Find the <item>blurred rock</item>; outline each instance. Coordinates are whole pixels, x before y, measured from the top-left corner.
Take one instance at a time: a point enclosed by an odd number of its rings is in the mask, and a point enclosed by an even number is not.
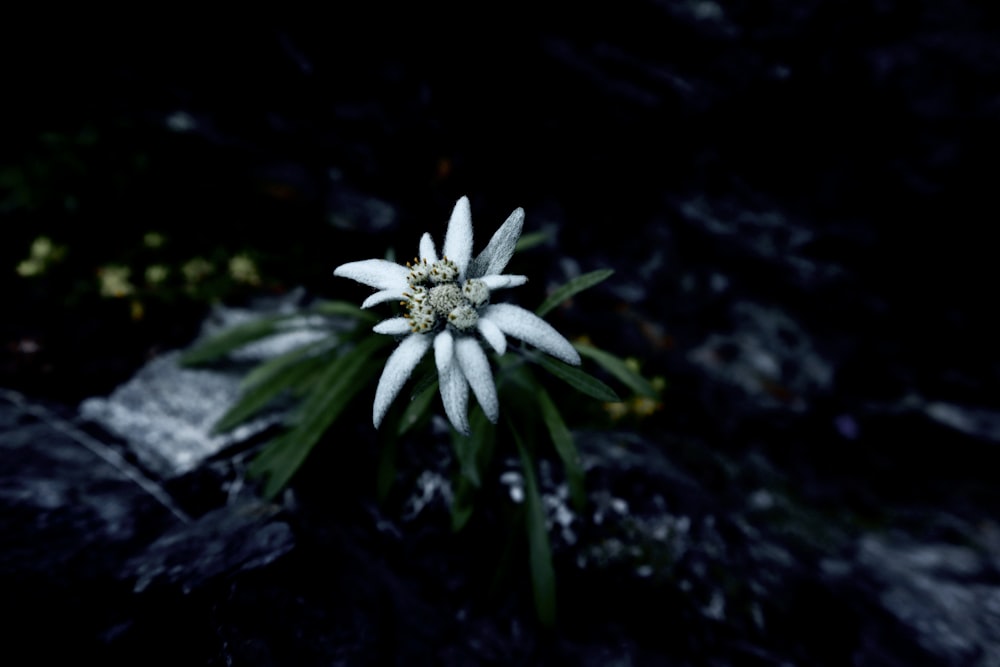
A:
[[[68,656],[110,656],[149,659],[151,651],[186,662],[199,644],[189,636],[172,645],[171,626],[204,628],[203,611],[186,601],[190,595],[204,595],[209,587],[226,578],[267,567],[294,548],[290,526],[279,519],[276,507],[248,500],[220,507],[195,520],[188,516],[157,479],[149,477],[128,461],[132,454],[105,434],[86,429],[57,410],[5,390],[0,391],[0,453],[5,461],[0,478],[0,584],[4,591],[0,605],[7,624],[4,660],[24,649],[37,660],[61,660]],[[176,618],[194,611],[195,618]],[[154,645],[143,643],[154,636]]]
[[[130,380],[112,393],[110,397],[86,399],[79,408],[82,416],[99,424],[116,435],[126,439],[143,466],[161,476],[170,477],[186,473],[226,446],[244,439],[264,428],[267,423],[259,421],[240,427],[230,433],[215,435],[211,428],[235,402],[240,391],[238,374],[209,370],[185,368],[179,364],[180,352],[172,352],[153,359]]]
[[[832,364],[817,352],[808,333],[788,314],[778,309],[747,302],[736,302],[731,309],[731,331],[715,334],[689,353],[689,360],[701,367],[712,379],[740,389],[746,398],[761,409],[777,409],[803,413],[817,397],[831,390],[833,375]]]
[[[128,453],[93,436],[73,422],[46,407],[7,390],[0,390],[0,444],[5,462],[0,490],[0,501],[7,510],[2,514],[5,525],[0,533],[8,541],[0,556],[7,567],[27,568],[41,572],[57,569],[77,556],[101,562],[100,550],[127,546],[157,525],[161,527],[188,519],[156,480],[147,477],[127,460]]]
[[[861,575],[876,585],[877,604],[901,626],[903,632],[943,665],[967,665],[971,667],[995,667],[1000,664],[1000,588],[994,563],[974,548],[942,543],[921,543],[895,537],[868,535],[859,540],[855,576]]]
[[[9,658],[21,645],[37,658],[64,651],[69,655],[95,645],[102,633],[123,620],[120,615],[127,603],[123,588],[114,584],[123,560],[151,536],[189,520],[155,480],[146,477],[126,460],[127,454],[118,447],[92,435],[52,409],[5,390],[0,393],[0,454],[4,462],[0,476],[0,586],[4,591],[0,604],[6,623],[4,652]]]
[[[243,370],[232,365],[227,369],[190,368],[179,364],[181,353],[175,351],[157,357],[140,369],[132,379],[119,387],[107,398],[89,398],[80,405],[80,414],[128,441],[132,450],[145,467],[166,478],[187,473],[227,446],[244,441],[277,422],[279,418],[272,414],[252,420],[226,433],[218,434],[211,432],[214,426],[240,396]],[[232,308],[217,306],[203,325],[200,341],[204,341],[232,327],[273,314],[291,314],[302,299],[302,290],[296,290],[279,299],[263,301],[250,308]],[[289,330],[239,348],[229,356],[232,360],[245,363],[257,363],[327,335],[326,330],[312,330],[299,326],[289,326]]]
[[[140,593],[151,587],[175,588],[186,594],[202,588],[208,583],[221,577],[266,566],[292,549],[295,541],[288,525],[276,519],[277,506],[250,501],[245,501],[239,504],[228,506],[213,511],[195,521],[180,525],[162,535],[140,553],[130,559],[119,572],[122,578],[134,581],[134,591]]]

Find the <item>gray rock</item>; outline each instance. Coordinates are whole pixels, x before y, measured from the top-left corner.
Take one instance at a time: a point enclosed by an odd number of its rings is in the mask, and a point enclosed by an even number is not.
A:
[[[0,572],[58,572],[70,563],[88,562],[99,570],[110,566],[104,553],[129,549],[145,531],[188,521],[188,517],[158,483],[130,464],[119,450],[85,431],[47,407],[30,401],[13,391],[0,390],[0,449],[4,462],[0,482]]]
[[[171,352],[155,358],[137,372],[133,378],[115,390],[109,397],[86,399],[80,406],[81,415],[126,440],[144,467],[165,478],[184,474],[229,445],[244,441],[278,421],[280,417],[274,414],[255,419],[223,434],[212,433],[213,427],[240,396],[242,373],[234,368],[224,369],[189,368],[179,364],[181,352]],[[288,330],[239,348],[229,356],[232,361],[240,363],[257,363],[329,334],[320,321],[313,323],[303,318],[295,318],[288,324]],[[296,290],[285,297],[249,309],[217,307],[203,326],[201,340],[213,337],[231,327],[274,314],[293,314],[302,294]]]
[[[176,526],[158,538],[139,554],[128,561],[122,569],[120,577],[134,582],[134,590],[140,593],[153,586],[164,586],[190,593],[221,577],[266,566],[290,551],[295,544],[290,526],[276,519],[278,507],[254,501],[249,501],[215,510],[192,522]]]
[[[878,601],[885,611],[910,633],[920,646],[945,664],[984,667],[1000,667],[1000,587],[996,583],[996,574],[990,561],[972,547],[940,543],[921,543],[870,535],[860,540],[857,556],[857,567],[879,586]]]
[[[212,428],[239,396],[239,378],[234,374],[208,370],[184,368],[177,362],[181,353],[173,352],[154,359],[145,366],[129,381],[115,390],[108,398],[89,398],[80,405],[81,415],[128,441],[130,447],[144,466],[159,475],[169,477],[184,474],[226,446],[249,436],[262,428],[263,424],[246,425],[226,434],[212,434]]]

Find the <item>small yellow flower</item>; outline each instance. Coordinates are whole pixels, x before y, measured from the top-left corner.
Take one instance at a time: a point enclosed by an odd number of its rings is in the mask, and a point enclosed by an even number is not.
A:
[[[245,254],[240,254],[230,258],[228,266],[230,276],[237,282],[252,285],[260,285],[261,279],[256,264],[250,257]]]
[[[20,262],[16,268],[16,272],[23,277],[31,277],[39,275],[45,272],[45,267],[44,263],[37,260],[29,258]]]
[[[143,245],[148,248],[159,248],[163,246],[166,240],[164,235],[158,232],[151,231],[144,234],[143,239]]]
[[[127,267],[118,265],[110,265],[99,268],[98,272],[98,277],[100,285],[100,294],[105,297],[112,298],[120,298],[134,293],[135,287],[130,281],[131,269]]]
[[[215,271],[214,266],[202,257],[195,257],[184,264],[181,269],[186,281],[190,284],[198,283]]]
[[[155,264],[147,267],[145,271],[145,277],[146,283],[152,286],[160,285],[166,280],[169,274],[169,269],[165,265],[159,264]]]
[[[16,268],[17,273],[23,277],[29,277],[43,274],[53,264],[59,261],[65,253],[66,247],[54,244],[50,238],[45,236],[40,236],[33,241],[29,251],[29,257],[21,261]]]

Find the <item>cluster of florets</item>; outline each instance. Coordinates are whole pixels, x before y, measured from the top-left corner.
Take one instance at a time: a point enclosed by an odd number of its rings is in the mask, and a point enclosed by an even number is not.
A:
[[[446,257],[432,263],[418,258],[406,264],[410,270],[407,277],[408,291],[403,293],[405,300],[400,302],[408,311],[404,316],[409,322],[411,329],[415,334],[439,330],[448,324],[461,332],[468,332],[475,328],[479,315],[478,309],[489,302],[489,289],[483,281],[470,278],[460,285],[458,281],[459,270],[456,264]]]

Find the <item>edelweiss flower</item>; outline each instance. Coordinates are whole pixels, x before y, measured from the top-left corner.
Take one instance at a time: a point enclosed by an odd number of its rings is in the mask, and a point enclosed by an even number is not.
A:
[[[425,233],[419,243],[419,257],[403,266],[384,260],[374,259],[342,264],[333,275],[349,278],[379,290],[363,301],[362,308],[398,299],[408,312],[402,316],[385,320],[374,326],[375,333],[406,336],[389,357],[379,381],[373,405],[373,423],[378,428],[389,407],[424,354],[433,345],[442,399],[447,417],[458,431],[469,434],[467,408],[469,386],[490,422],[497,423],[499,404],[489,362],[479,342],[480,336],[501,356],[506,350],[506,334],[522,340],[563,361],[578,366],[580,358],[573,346],[548,323],[525,309],[509,304],[489,304],[492,291],[522,285],[528,280],[525,276],[502,274],[514,251],[523,226],[524,210],[518,207],[496,232],[482,252],[472,260],[473,233],[469,200],[464,196],[455,204],[439,259],[431,236]]]

